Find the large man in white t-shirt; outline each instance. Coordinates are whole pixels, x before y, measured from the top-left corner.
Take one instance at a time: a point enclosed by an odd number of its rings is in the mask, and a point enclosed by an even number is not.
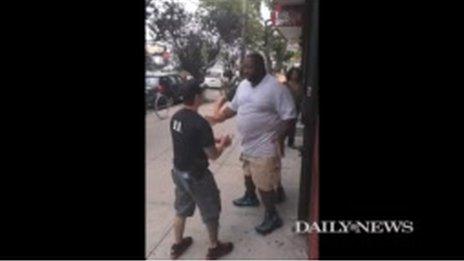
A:
[[[294,102],[290,92],[278,82],[276,78],[266,73],[263,57],[259,54],[253,53],[246,56],[242,69],[243,75],[246,79],[241,82],[231,103],[208,118],[212,124],[218,123],[237,115],[237,128],[241,139],[242,153],[240,158],[243,163],[246,190],[245,195],[241,198],[234,200],[234,206],[250,206],[259,204],[255,192],[255,186],[257,187],[262,201],[265,207],[265,213],[263,222],[255,228],[258,233],[266,234],[282,226],[282,221],[277,212],[275,205],[277,198],[277,191],[281,190],[281,158],[279,140],[297,116]]]

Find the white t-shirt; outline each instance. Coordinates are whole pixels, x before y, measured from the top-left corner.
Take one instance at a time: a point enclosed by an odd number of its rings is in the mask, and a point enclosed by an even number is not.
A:
[[[237,126],[239,135],[240,135],[243,154],[256,157],[271,157],[277,155],[278,145],[275,141],[279,128],[284,120],[294,119],[297,116],[294,102],[291,94],[289,90],[278,82],[275,77],[267,74],[257,86],[253,87],[248,80],[242,81],[238,87],[235,95],[228,107],[237,113]]]

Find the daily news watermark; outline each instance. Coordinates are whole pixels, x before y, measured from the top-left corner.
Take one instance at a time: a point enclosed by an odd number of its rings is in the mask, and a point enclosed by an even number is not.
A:
[[[367,220],[363,221],[355,220],[330,220],[328,221],[311,222],[301,221],[296,221],[295,228],[295,233],[302,234],[307,233],[330,234],[347,234],[351,233],[362,234],[386,234],[390,233],[405,234],[409,234],[414,232],[414,225],[413,221],[407,220]]]

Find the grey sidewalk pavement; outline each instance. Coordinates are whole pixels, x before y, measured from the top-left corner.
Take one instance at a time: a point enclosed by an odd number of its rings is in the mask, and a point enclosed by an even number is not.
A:
[[[220,220],[220,240],[233,242],[235,246],[232,253],[224,257],[224,259],[307,259],[307,241],[305,236],[294,234],[290,229],[297,219],[297,206],[301,160],[297,150],[287,148],[285,157],[282,162],[282,182],[287,194],[287,201],[277,206],[284,221],[284,226],[270,234],[263,237],[254,231],[254,226],[261,222],[263,213],[263,207],[253,208],[238,208],[232,205],[232,200],[243,195],[244,190],[242,169],[239,161],[240,147],[236,137],[231,145],[217,161],[211,161],[210,168],[214,175],[221,194],[222,210]],[[172,167],[172,147],[169,129],[169,119],[159,120],[153,114],[148,113],[146,119],[146,230],[146,254],[148,259],[169,259],[170,247],[173,241],[173,233],[172,222],[174,215],[174,186],[171,179],[170,171]],[[205,259],[208,243],[207,232],[197,208],[193,217],[187,220],[185,235],[194,237],[194,243],[180,259]],[[235,118],[213,127],[215,135],[228,134],[236,134]],[[200,114],[205,115],[211,112],[213,104],[205,104],[200,109]],[[302,144],[301,137],[297,136],[295,144]],[[181,105],[177,105],[172,111],[178,110]]]

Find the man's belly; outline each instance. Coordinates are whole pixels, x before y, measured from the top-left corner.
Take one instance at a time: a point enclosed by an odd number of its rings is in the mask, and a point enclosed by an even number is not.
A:
[[[277,150],[278,146],[275,140],[277,136],[277,128],[279,124],[279,119],[272,115],[258,115],[249,114],[245,115],[238,115],[237,120],[237,128],[239,133],[244,154],[247,154],[251,156],[274,156]]]

